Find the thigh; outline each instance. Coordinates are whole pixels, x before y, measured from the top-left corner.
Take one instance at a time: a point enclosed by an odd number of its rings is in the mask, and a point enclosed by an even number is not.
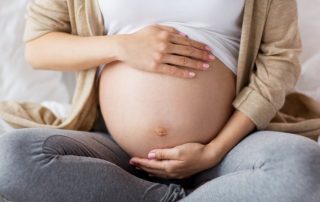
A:
[[[275,170],[282,167],[286,162],[288,167],[293,163],[298,163],[292,166],[296,167],[300,165],[301,169],[303,169],[304,165],[297,162],[301,161],[305,161],[306,165],[308,164],[307,160],[315,156],[320,155],[320,148],[314,141],[296,134],[274,131],[256,131],[249,135],[240,142],[230,151],[227,154],[218,165],[197,174],[192,177],[194,183],[193,186],[198,187],[206,182],[207,182],[219,177],[243,171],[253,171],[261,169],[264,170],[271,169]],[[280,173],[282,169],[278,169]]]
[[[220,163],[214,167],[193,176],[195,183],[195,188],[191,191],[193,192],[181,201],[260,201],[266,202],[276,200],[280,202],[297,201],[307,201],[318,202],[320,197],[320,177],[319,173],[320,167],[320,148],[317,143],[307,138],[297,135],[288,133],[272,131],[259,131],[253,133],[244,139],[230,151]]]
[[[26,146],[19,149],[23,152],[29,152],[30,150],[36,153],[41,152],[45,154],[56,156],[67,156],[69,155],[87,157],[102,159],[115,164],[126,170],[133,170],[129,163],[129,157],[125,151],[116,143],[108,133],[96,132],[90,132],[78,131],[55,129],[29,128],[31,129],[20,129],[2,136],[2,142],[8,139],[8,142],[13,142],[9,139],[18,139],[18,141],[24,141]],[[25,136],[22,138],[12,136],[14,136]],[[11,146],[10,150],[15,148]]]
[[[109,135],[100,133],[92,133],[76,131],[44,129],[21,129],[0,136],[0,194],[13,201],[104,201],[108,200],[113,201],[160,201],[158,200],[169,201],[173,198],[177,200],[185,196],[184,190],[181,186],[174,184],[167,185],[159,183],[155,183],[145,180],[134,174],[125,171],[130,169],[136,170],[128,163],[129,157],[112,139]]]

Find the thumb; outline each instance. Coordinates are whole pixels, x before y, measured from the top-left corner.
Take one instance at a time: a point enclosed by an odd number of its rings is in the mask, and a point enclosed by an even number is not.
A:
[[[159,149],[153,150],[149,152],[148,157],[149,159],[164,160],[179,160],[179,156],[177,150],[178,149],[173,148],[171,149]]]

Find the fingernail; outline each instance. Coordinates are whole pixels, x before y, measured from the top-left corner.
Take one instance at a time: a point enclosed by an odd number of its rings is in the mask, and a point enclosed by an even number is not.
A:
[[[205,63],[204,62],[203,67],[205,69],[207,69],[211,66],[209,64]]]
[[[208,46],[205,47],[205,48],[210,51],[212,51],[212,48]]]
[[[193,72],[189,72],[189,75],[190,77],[194,77],[196,74]]]
[[[216,57],[210,54],[209,57],[210,60],[214,60],[215,58]]]
[[[148,158],[151,159],[155,159],[156,155],[156,154],[152,152],[148,154]]]

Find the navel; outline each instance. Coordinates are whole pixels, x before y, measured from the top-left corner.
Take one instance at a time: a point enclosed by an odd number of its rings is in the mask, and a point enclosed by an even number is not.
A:
[[[168,132],[166,128],[162,127],[158,127],[153,130],[156,135],[160,136],[164,136],[168,135]]]

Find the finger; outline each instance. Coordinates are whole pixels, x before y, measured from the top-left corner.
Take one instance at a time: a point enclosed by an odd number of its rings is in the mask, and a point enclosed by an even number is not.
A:
[[[196,48],[208,51],[209,51],[213,50],[208,46],[205,44],[194,40],[189,38],[187,38],[177,34],[171,34],[170,36],[171,42],[176,43],[174,44],[179,44],[187,46],[191,46]]]
[[[171,33],[178,34],[185,37],[187,35],[185,34],[182,32],[181,32],[174,28],[169,26],[157,24],[155,24],[153,25],[159,28],[170,32]]]
[[[164,160],[180,160],[180,154],[179,150],[175,148],[170,148],[172,149],[165,149],[157,150],[153,150],[149,152],[148,157],[149,159]]]
[[[202,60],[207,61],[211,61],[215,59],[215,56],[210,53],[207,51],[202,50],[192,47],[183,45],[173,44],[169,44],[168,51],[166,52],[171,53],[186,56],[188,56],[193,58]]]
[[[147,159],[137,158],[135,157],[130,160],[130,161],[137,166],[137,164],[140,168],[142,166],[154,169],[160,169],[165,170],[165,163],[167,162],[163,161],[151,160]]]
[[[171,179],[167,176],[163,175],[158,175],[154,174],[156,175],[150,174],[147,175],[150,177],[154,177],[166,179]]]
[[[165,175],[166,173],[164,170],[158,169],[149,168],[141,165],[139,165],[139,169],[141,169],[149,173],[157,175]]]
[[[178,77],[185,78],[192,78],[196,76],[196,73],[191,71],[182,69],[183,68],[178,68],[174,66],[166,64],[161,64],[157,67],[157,71],[161,73]]]
[[[140,170],[141,169],[153,175],[158,176],[160,177],[169,179],[170,178],[178,178],[178,176],[174,173],[169,173],[168,171],[161,169],[150,168],[137,163],[136,166],[138,166]]]
[[[166,55],[163,56],[162,62],[174,65],[182,66],[183,67],[187,67],[199,70],[205,70],[209,68],[209,63],[199,61],[199,60],[192,59],[188,57],[183,56],[166,54]]]

